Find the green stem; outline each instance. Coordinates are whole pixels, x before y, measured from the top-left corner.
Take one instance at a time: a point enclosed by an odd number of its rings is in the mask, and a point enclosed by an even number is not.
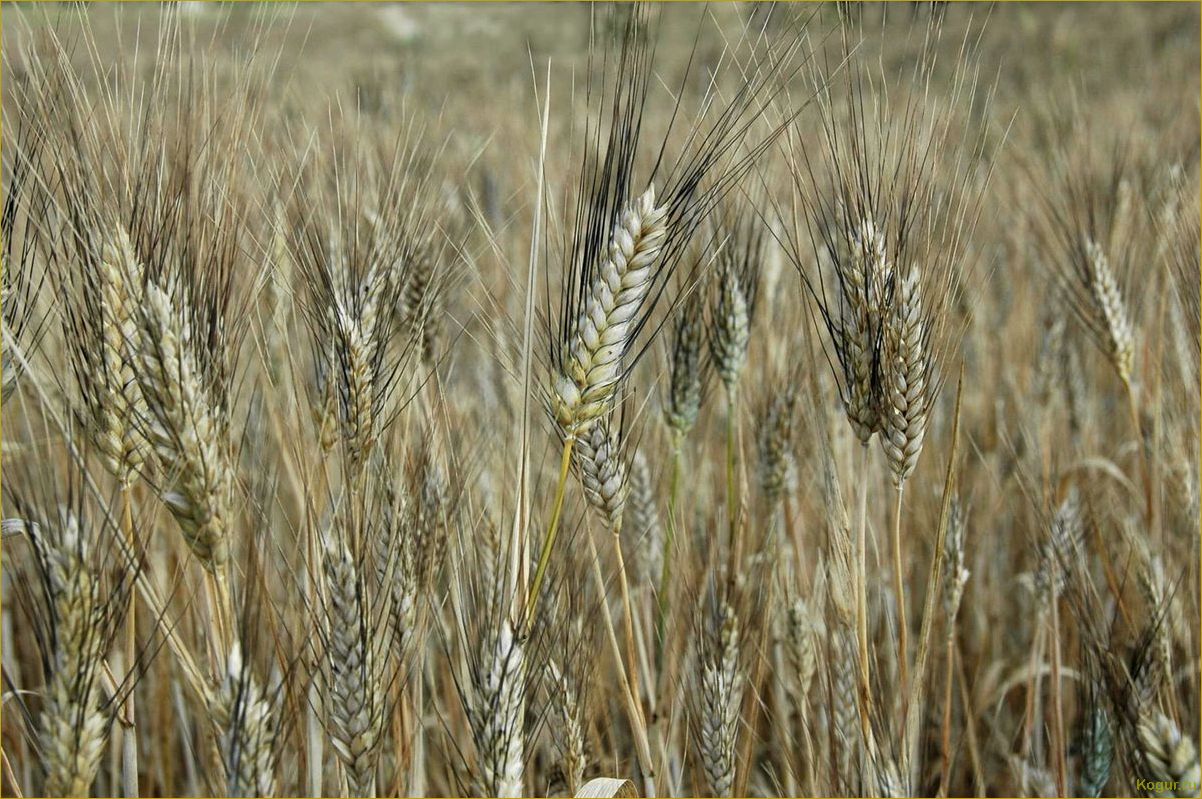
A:
[[[550,525],[541,550],[533,581],[526,602],[527,611],[525,628],[527,633],[533,625],[539,594],[548,564],[553,546],[558,534],[563,506],[572,450],[575,442],[575,436],[570,434],[565,439],[563,447],[558,481]]]

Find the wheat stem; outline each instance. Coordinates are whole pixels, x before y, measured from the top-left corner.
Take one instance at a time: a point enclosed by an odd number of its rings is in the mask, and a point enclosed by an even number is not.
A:
[[[675,544],[677,529],[677,520],[676,516],[679,494],[679,481],[683,457],[683,434],[674,431],[672,438],[671,472],[669,490],[667,529],[664,544],[659,585],[659,593],[657,627],[657,641],[659,645],[657,663],[657,672],[662,672],[663,660],[667,646],[665,638],[665,625],[670,612],[671,594],[672,563],[675,555]]]
[[[656,796],[654,783],[655,773],[651,758],[649,741],[646,728],[638,709],[634,693],[623,664],[623,659],[610,614],[606,610],[601,615],[611,652],[618,669],[618,674],[626,704],[627,713],[636,744],[636,753],[640,768],[644,774],[648,796]],[[606,594],[605,581],[601,570],[599,554],[592,536],[586,536],[590,552],[593,576],[599,596],[604,598]]]
[[[909,680],[908,663],[908,632],[905,593],[904,587],[901,536],[901,518],[903,499],[903,486],[897,487],[892,540],[893,558],[893,578],[898,624],[898,647],[897,654],[902,694],[904,696],[908,689]]]
[[[945,657],[944,702],[941,732],[941,760],[939,797],[950,796],[949,789],[951,766],[951,756],[952,694],[953,690],[954,676],[953,668],[954,662],[955,622],[953,617],[948,623],[948,632],[945,642]]]
[[[138,772],[138,746],[134,687],[130,685],[125,699],[123,711],[122,756],[122,787],[124,796],[128,799],[139,797]],[[135,668],[137,653],[136,630],[136,603],[132,591],[127,599],[126,618],[125,659],[127,674],[131,674]],[[131,487],[123,484],[121,489],[122,501],[122,530],[125,538],[133,552],[138,552],[133,525]]]
[[[868,711],[871,693],[869,668],[868,626],[866,562],[867,558],[866,533],[867,524],[869,451],[867,444],[862,444],[861,450],[860,490],[856,552],[857,561],[856,570],[856,615],[859,670],[860,715],[865,741],[870,737],[870,719]]]
[[[560,469],[550,523],[540,553],[534,576],[526,602],[527,607],[525,628],[529,632],[534,622],[537,603],[554,544],[559,530],[563,507],[575,436],[570,434],[564,439]]]
[[[1054,770],[1058,794],[1060,796],[1067,796],[1067,772],[1061,678],[1061,650],[1058,602],[1057,594],[1054,590],[1051,594],[1051,599],[1052,679],[1053,729],[1054,741]]]
[[[1155,509],[1154,492],[1152,482],[1150,457],[1145,444],[1143,425],[1135,389],[1128,379],[1124,379],[1123,383],[1126,396],[1128,409],[1132,423],[1132,428],[1136,438],[1136,445],[1138,450],[1142,481],[1144,485],[1144,503],[1145,523],[1149,531],[1153,531],[1155,527],[1154,522]]]
[[[740,499],[738,495],[737,475],[737,411],[738,401],[737,384],[732,384],[728,390],[728,413],[726,435],[726,456],[727,500],[729,523],[729,570],[728,579],[732,584],[737,578],[740,569],[741,551]]]
[[[621,516],[611,530],[611,537],[617,562],[624,617],[626,654],[628,677],[628,682],[632,686],[634,706],[641,723],[645,725],[645,717],[643,713],[640,693],[637,689],[638,684],[639,660],[637,656],[634,635],[634,622],[629,587],[621,544]]]

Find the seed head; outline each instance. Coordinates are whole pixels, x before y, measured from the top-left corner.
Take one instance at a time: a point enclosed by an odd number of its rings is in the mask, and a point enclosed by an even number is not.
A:
[[[572,326],[566,345],[562,363],[551,388],[555,418],[565,433],[573,435],[583,432],[611,407],[622,373],[624,356],[632,344],[653,277],[653,267],[665,240],[667,208],[655,205],[654,188],[650,188],[626,208],[612,231],[607,255],[597,271]]]

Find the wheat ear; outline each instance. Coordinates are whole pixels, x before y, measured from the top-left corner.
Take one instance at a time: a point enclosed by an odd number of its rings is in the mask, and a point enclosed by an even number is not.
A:
[[[743,677],[739,665],[739,629],[738,620],[729,604],[714,599],[716,606],[711,614],[705,636],[701,677],[700,757],[709,788],[714,796],[727,797],[731,795],[735,777],[737,736],[743,695]]]
[[[383,687],[380,680],[377,645],[372,632],[372,622],[355,561],[346,547],[332,543],[327,546],[323,567],[328,595],[329,619],[327,660],[330,674],[328,688],[328,715],[333,746],[345,769],[349,789],[353,796],[375,796],[376,765],[383,724]]]
[[[206,388],[192,343],[191,325],[172,292],[152,283],[147,287],[145,311],[140,315],[142,367],[140,382],[151,418],[148,435],[166,474],[176,477],[176,487],[164,493],[162,498],[173,513],[190,548],[205,568],[216,573],[228,559],[228,524],[234,479],[219,413]]]
[[[882,428],[880,340],[888,315],[889,296],[893,280],[893,266],[888,258],[885,236],[870,219],[864,219],[846,234],[846,245],[849,251],[838,266],[843,297],[843,317],[837,348],[845,378],[845,407],[849,421],[862,444],[867,444],[873,434]]]
[[[1200,771],[1198,751],[1192,739],[1181,731],[1177,724],[1159,711],[1150,710],[1141,714],[1137,724],[1138,743],[1145,763],[1150,772],[1150,782],[1167,784],[1155,796],[1196,796],[1200,778]]]
[[[1109,719],[1103,707],[1099,704],[1095,704],[1086,720],[1083,738],[1080,743],[1082,758],[1078,786],[1079,795],[1089,797],[1100,797],[1110,778],[1114,754],[1114,741]]]
[[[1123,298],[1120,292],[1108,259],[1102,247],[1092,239],[1087,239],[1085,243],[1086,256],[1090,267],[1090,290],[1092,299],[1106,326],[1108,355],[1119,376],[1126,385],[1130,384],[1134,347],[1134,335]]]
[[[751,321],[751,300],[737,268],[730,264],[724,264],[719,273],[710,333],[710,351],[715,368],[725,387],[728,395],[735,391],[740,376],[747,361]]]
[[[560,765],[569,795],[574,795],[583,781],[583,776],[587,763],[585,745],[585,727],[584,708],[571,680],[552,660],[548,660],[548,668],[551,681],[549,691],[555,728],[554,741],[560,760]]]
[[[485,642],[485,669],[478,677],[470,718],[477,742],[480,789],[484,796],[511,797],[523,796],[524,754],[525,665],[523,646],[509,620],[501,619],[499,631]]]
[[[376,384],[380,350],[383,345],[377,331],[379,300],[385,289],[388,272],[377,264],[368,273],[360,290],[363,300],[356,313],[341,304],[330,311],[332,328],[338,332],[346,395],[344,401],[343,433],[352,463],[359,467],[365,463],[378,435],[376,422],[377,400]]]
[[[788,626],[787,631],[788,653],[795,680],[796,702],[798,709],[804,711],[817,670],[818,660],[817,644],[821,632],[822,622],[807,605],[804,599],[798,598],[789,607],[787,613]]]
[[[553,402],[556,419],[564,431],[572,435],[584,430],[610,408],[622,373],[622,358],[632,343],[640,313],[650,291],[654,263],[662,248],[667,234],[667,207],[655,205],[655,194],[653,186],[631,203],[622,213],[612,232],[607,256],[598,269],[577,318],[573,320],[563,364],[553,386]]]
[[[125,229],[118,226],[115,234],[105,243],[99,269],[102,282],[100,305],[103,367],[96,377],[96,445],[110,471],[124,488],[129,486],[146,456],[146,444],[135,428],[136,420],[145,416],[145,404],[137,383],[131,351],[137,340],[137,302],[132,292],[140,283],[142,270]]]
[[[760,484],[770,508],[775,508],[784,496],[795,469],[795,457],[793,451],[795,420],[794,415],[796,392],[786,384],[774,391],[770,401],[758,420],[756,435],[758,458],[758,469]]]
[[[608,530],[613,530],[620,524],[627,493],[627,467],[620,451],[620,442],[617,432],[608,418],[601,418],[580,436],[573,451],[573,455],[589,504],[604,518]]]
[[[698,295],[691,295],[680,308],[674,327],[670,359],[670,379],[664,410],[665,421],[676,436],[682,438],[692,429],[698,418],[702,402],[704,383],[702,349],[705,333],[704,320]]]
[[[54,621],[54,647],[51,672],[46,687],[40,734],[46,771],[45,793],[49,796],[88,796],[106,741],[109,720],[101,705],[100,667],[106,643],[101,627],[104,611],[102,589],[90,559],[92,543],[81,528],[77,515],[69,513],[61,520],[60,538],[47,546],[45,555]]]
[[[639,581],[653,587],[659,579],[662,566],[664,535],[657,506],[655,491],[646,457],[641,450],[636,450],[632,459],[629,475],[629,489],[625,514],[624,528],[635,543],[637,554],[637,568]]]
[[[275,794],[275,713],[266,693],[253,677],[243,660],[240,646],[235,642],[229,654],[225,679],[209,698],[210,711],[219,731],[226,779],[226,795],[232,797],[267,797]]]
[[[883,445],[893,476],[894,485],[900,487],[913,472],[920,454],[928,418],[930,400],[931,362],[924,331],[918,272],[913,270],[901,281],[891,312],[886,334],[884,374]]]

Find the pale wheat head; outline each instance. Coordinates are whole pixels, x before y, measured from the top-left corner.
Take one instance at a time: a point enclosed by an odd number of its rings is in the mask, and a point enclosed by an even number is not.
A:
[[[610,417],[602,417],[594,422],[580,437],[573,450],[573,458],[581,478],[588,503],[601,515],[609,529],[617,529],[620,523],[628,492],[628,469],[617,423]]]
[[[174,485],[163,492],[162,498],[178,522],[186,542],[206,570],[218,571],[228,559],[234,480],[227,429],[204,375],[184,298],[175,283],[164,287],[151,283],[146,288],[145,306],[139,316],[141,368],[138,376],[149,418],[145,433],[155,451],[161,472],[174,479]]]
[[[667,234],[667,207],[656,205],[653,186],[630,203],[617,220],[610,235],[608,251],[596,272],[569,331],[560,368],[554,378],[552,400],[556,421],[569,436],[586,430],[611,407],[623,372],[623,359],[633,343],[654,276],[654,268]]]
[[[692,294],[682,303],[677,311],[670,348],[670,376],[664,404],[664,417],[668,426],[677,436],[682,437],[692,429],[698,419],[704,395],[707,362],[703,357],[703,344],[705,332],[704,319],[699,295]]]
[[[75,512],[61,513],[53,539],[41,539],[54,629],[51,675],[46,685],[40,736],[46,772],[45,793],[49,796],[88,796],[104,751],[110,720],[104,706],[101,688],[101,666],[109,640],[104,626],[106,598],[92,554],[96,543]]]
[[[269,695],[254,677],[249,664],[243,660],[240,644],[235,643],[228,655],[224,680],[208,697],[210,711],[218,731],[225,772],[225,794],[231,797],[269,797],[275,795],[276,725],[276,711]]]

